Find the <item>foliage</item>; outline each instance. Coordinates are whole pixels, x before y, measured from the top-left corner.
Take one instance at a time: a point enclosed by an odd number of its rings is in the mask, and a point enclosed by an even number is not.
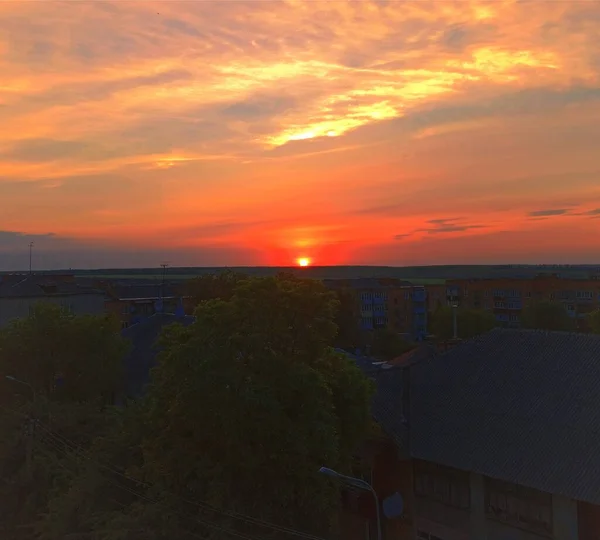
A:
[[[191,297],[192,304],[196,306],[208,300],[215,299],[229,300],[233,296],[236,286],[247,277],[243,274],[228,269],[221,272],[212,274],[205,274],[194,278],[187,281],[184,286],[184,295]]]
[[[600,334],[600,309],[591,313],[588,317],[591,332],[596,334]]]
[[[359,308],[355,291],[348,288],[343,288],[335,292],[338,303],[338,307],[335,319],[335,323],[339,329],[335,341],[336,346],[343,349],[354,349],[360,342],[360,330],[358,312]]]
[[[82,448],[89,447],[93,439],[106,427],[108,419],[106,406],[119,389],[121,378],[121,361],[126,349],[125,341],[118,335],[118,325],[108,317],[76,316],[52,303],[36,305],[29,317],[14,321],[0,331],[0,370],[2,374],[0,416],[0,475],[3,481],[0,485],[0,525],[11,538],[32,538],[32,524],[53,498],[70,484],[75,474],[63,438],[67,437]],[[7,380],[6,375],[19,380]]]
[[[574,319],[570,317],[564,305],[558,302],[544,301],[538,301],[523,310],[521,319],[522,325],[524,328],[560,331],[571,331],[575,329],[576,323]]]
[[[84,535],[96,530],[98,540],[149,538],[164,540],[185,536],[185,530],[209,539],[216,526],[263,538],[274,535],[271,529],[222,515],[234,512],[320,534],[328,534],[338,499],[337,487],[317,472],[324,465],[348,471],[353,452],[369,433],[371,422],[369,410],[371,386],[356,366],[330,348],[337,331],[334,321],[337,299],[320,282],[284,276],[239,280],[229,299],[207,299],[196,307],[196,322],[188,327],[173,324],[161,337],[162,350],[146,398],[124,409],[106,436],[97,439],[72,483],[52,500],[41,527],[43,540],[57,540],[73,533]],[[106,462],[136,482],[93,465]],[[218,510],[197,507],[192,501],[205,501]]]
[[[413,348],[413,345],[402,338],[399,334],[388,328],[375,330],[373,333],[372,354],[376,357],[386,360],[390,360],[399,356],[407,352]]]
[[[493,314],[486,310],[458,308],[456,313],[457,323],[457,334],[459,338],[468,339],[489,331],[495,327],[497,323]],[[451,339],[454,333],[453,308],[449,306],[442,306],[435,311],[432,316],[430,325],[431,331],[438,339],[445,340]]]
[[[111,402],[122,381],[122,360],[127,348],[125,340],[120,337],[118,322],[111,317],[86,315],[76,316],[69,311],[56,305],[41,303],[35,305],[29,317],[14,320],[0,331],[0,372],[26,382],[34,389],[38,397],[49,396],[55,401],[95,401]],[[32,398],[32,391],[21,385],[14,385],[15,392],[27,393]]]

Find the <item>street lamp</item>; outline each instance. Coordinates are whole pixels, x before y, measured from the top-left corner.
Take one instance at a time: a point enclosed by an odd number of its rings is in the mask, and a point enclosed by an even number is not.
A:
[[[31,389],[33,397],[33,401],[35,404],[36,400],[36,393],[35,389],[32,385],[13,376],[8,375],[4,378],[13,382],[27,386]]]
[[[376,507],[377,529],[378,540],[382,540],[382,535],[380,514],[379,503],[379,499],[373,487],[367,482],[361,479],[344,475],[326,467],[322,467],[318,470],[321,473],[337,479],[346,484],[353,487],[371,492],[374,498]]]

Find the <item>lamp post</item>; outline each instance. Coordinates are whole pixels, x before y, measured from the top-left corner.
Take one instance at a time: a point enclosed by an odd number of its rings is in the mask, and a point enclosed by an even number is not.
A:
[[[376,507],[377,533],[378,540],[382,540],[382,534],[379,503],[379,499],[373,487],[367,482],[361,479],[356,478],[344,475],[326,467],[320,467],[319,472],[328,476],[335,478],[348,485],[353,487],[371,492],[374,498]]]
[[[19,384],[26,386],[28,386],[32,392],[33,400],[33,401],[35,405],[36,399],[36,393],[35,389],[31,384],[21,380],[13,376],[8,375],[4,377],[6,378],[6,379]]]
[[[453,339],[456,340],[458,339],[457,318],[457,313],[458,303],[454,302],[451,307],[452,307],[453,327]]]

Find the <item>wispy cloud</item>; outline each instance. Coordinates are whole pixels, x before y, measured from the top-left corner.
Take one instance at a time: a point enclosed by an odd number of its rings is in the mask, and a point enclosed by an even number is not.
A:
[[[529,212],[527,216],[534,217],[544,217],[559,216],[566,215],[569,211],[569,209],[545,209],[539,210]]]

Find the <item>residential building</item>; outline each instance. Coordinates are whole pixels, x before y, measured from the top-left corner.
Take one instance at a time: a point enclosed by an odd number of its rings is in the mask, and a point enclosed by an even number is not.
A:
[[[404,508],[402,516],[382,519],[385,540],[591,540],[600,538],[600,391],[600,335],[513,329],[497,329],[457,345],[443,355],[423,348],[420,358],[399,368],[355,359],[363,371],[375,380],[377,388],[372,407],[374,417],[388,437],[371,442],[369,478],[383,503],[393,495],[401,496]],[[355,515],[344,520],[345,539],[372,539],[373,518]]]
[[[562,303],[570,316],[574,318],[580,331],[587,331],[587,315],[600,307],[600,281],[597,277],[586,279],[565,279],[556,274],[541,274],[533,279],[504,278],[494,279],[448,280],[446,284],[446,301],[448,305],[454,304],[471,308],[488,310],[494,313],[499,325],[509,327],[519,327],[523,310],[534,302],[544,300]]]
[[[104,293],[84,283],[80,283],[73,275],[43,274],[5,274],[0,276],[0,327],[4,326],[14,319],[28,316],[33,306],[40,302],[45,302],[60,305],[70,310],[77,315],[86,314],[100,314],[104,312]]]
[[[364,331],[368,331],[386,328],[406,335],[412,339],[420,339],[427,334],[427,291],[424,286],[412,284],[406,281],[381,278],[383,279],[329,280],[324,280],[324,284],[329,288],[334,289],[344,288],[355,291],[357,298],[357,317],[360,321],[360,328]]]
[[[183,303],[184,299],[180,292],[172,284],[154,283],[108,283],[105,288],[107,296],[105,304],[106,311],[115,314],[121,322],[122,329],[140,322],[157,313],[173,313],[182,314],[184,310]]]

